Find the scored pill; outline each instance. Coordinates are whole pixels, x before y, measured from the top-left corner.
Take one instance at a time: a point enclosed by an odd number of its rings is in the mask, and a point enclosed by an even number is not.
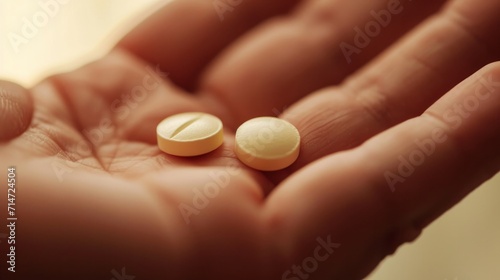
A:
[[[205,154],[218,148],[223,142],[223,125],[220,119],[210,114],[199,112],[191,112],[173,115],[160,122],[157,127],[157,139],[159,148],[166,153],[177,156],[195,156]]]
[[[258,170],[267,171],[273,171],[285,168],[292,164],[298,158],[300,147],[300,135],[297,129],[290,123],[282,119],[271,117],[259,117],[250,120],[244,123],[237,129],[235,137],[235,154],[244,164]]]

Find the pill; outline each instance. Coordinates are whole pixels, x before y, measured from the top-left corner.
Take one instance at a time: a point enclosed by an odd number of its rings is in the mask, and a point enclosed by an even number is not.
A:
[[[157,127],[157,138],[159,149],[166,153],[177,156],[195,156],[205,154],[214,150],[220,146],[223,142],[223,125],[220,119],[212,115],[199,112],[189,112],[174,115],[167,118],[160,122]]]
[[[243,163],[255,169],[265,171],[273,171],[285,168],[292,164],[298,158],[300,147],[300,135],[297,129],[290,123],[282,119],[271,117],[259,117],[247,121],[238,128],[235,137],[235,154]]]

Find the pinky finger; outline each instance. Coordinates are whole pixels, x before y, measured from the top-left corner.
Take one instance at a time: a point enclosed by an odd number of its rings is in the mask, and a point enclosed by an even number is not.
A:
[[[427,225],[500,170],[500,63],[494,63],[483,68],[450,91],[427,110],[423,115],[400,124],[374,137],[355,149],[331,155],[309,165],[290,177],[275,189],[267,201],[266,215],[276,237],[276,241],[293,263],[310,254],[311,248],[306,247],[319,236],[329,236],[343,247],[329,260],[331,267],[325,264],[318,274],[350,279],[366,275],[379,262],[403,243],[414,240]]]

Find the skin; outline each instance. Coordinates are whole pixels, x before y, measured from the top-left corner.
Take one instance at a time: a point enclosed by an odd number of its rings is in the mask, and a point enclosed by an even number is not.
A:
[[[387,9],[387,1],[339,1],[331,0],[291,1],[246,0],[219,19],[211,1],[182,0],[167,5],[129,33],[107,56],[75,71],[50,77],[29,90],[1,81],[0,155],[3,181],[9,166],[16,166],[16,279],[109,279],[123,274],[142,279],[333,279],[361,279],[402,244],[414,240],[427,225],[500,170],[500,62],[500,37],[495,36],[500,25],[500,0],[412,1],[401,1],[402,12],[392,16],[392,22],[348,63],[339,46],[343,41],[354,45],[354,26],[362,28],[373,19],[369,12]],[[233,154],[235,128],[250,117],[276,114],[296,125],[302,137],[301,153],[297,162],[283,171],[259,172],[243,166]],[[169,115],[189,111],[203,111],[219,116],[225,125],[225,144],[210,154],[193,158],[178,158],[161,153],[156,146],[156,124]],[[400,164],[418,156],[410,174],[400,172]],[[336,244],[333,250],[319,249],[320,240]],[[211,186],[214,193],[204,200],[198,197]],[[183,216],[182,205],[194,208],[192,215]],[[400,179],[388,183],[386,174],[393,174]],[[422,148],[417,143],[425,143],[435,148]],[[1,220],[6,220],[7,211],[1,211]],[[3,194],[8,185],[1,184]]]

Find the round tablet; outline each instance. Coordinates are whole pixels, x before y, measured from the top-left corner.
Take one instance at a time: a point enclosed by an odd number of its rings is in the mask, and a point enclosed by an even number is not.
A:
[[[292,164],[298,158],[300,147],[300,136],[298,130],[290,123],[282,119],[271,117],[258,117],[250,120],[244,123],[237,129],[235,137],[235,154],[243,163],[255,169],[266,171],[273,171],[285,168]]]
[[[166,153],[178,156],[195,156],[204,154],[212,151],[219,147],[223,142],[223,126],[220,119],[212,115],[199,112],[190,112],[174,115],[169,117],[160,122],[157,127],[157,139],[159,148]]]

